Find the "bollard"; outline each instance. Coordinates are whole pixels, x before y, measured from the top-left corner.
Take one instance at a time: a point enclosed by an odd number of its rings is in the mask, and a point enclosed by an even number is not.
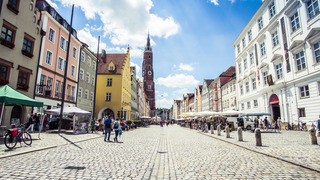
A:
[[[220,136],[221,136],[221,125],[218,125],[217,130],[217,135]]]
[[[239,126],[237,130],[238,132],[238,141],[243,141],[243,134],[241,126],[240,128]]]
[[[208,126],[209,125],[205,124],[205,133],[208,133]]]
[[[226,126],[226,138],[230,138],[230,130],[229,126]]]
[[[214,126],[212,125],[210,125],[211,134],[214,134]]]
[[[311,143],[313,145],[317,145],[317,142],[316,131],[314,127],[310,129],[309,132]]]
[[[256,146],[262,146],[261,132],[259,128],[257,128],[256,127],[255,132]]]

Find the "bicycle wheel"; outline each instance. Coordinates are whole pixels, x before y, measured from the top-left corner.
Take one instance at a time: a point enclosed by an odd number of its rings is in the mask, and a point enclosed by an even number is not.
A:
[[[17,137],[12,137],[12,135],[8,133],[5,135],[4,141],[5,145],[8,149],[12,149],[16,146],[17,142]]]
[[[23,132],[22,134],[22,138],[23,142],[27,145],[31,145],[32,143],[32,138],[30,134],[26,132]]]

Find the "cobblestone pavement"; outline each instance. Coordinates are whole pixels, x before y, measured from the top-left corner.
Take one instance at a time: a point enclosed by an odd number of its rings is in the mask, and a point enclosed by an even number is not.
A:
[[[174,125],[167,127],[152,126],[148,128],[140,128],[133,131],[125,132],[120,139],[120,143],[104,142],[102,137],[94,138],[76,143],[71,143],[53,148],[4,158],[0,158],[0,178],[3,179],[320,179],[320,173],[257,153],[205,135],[201,133]]]

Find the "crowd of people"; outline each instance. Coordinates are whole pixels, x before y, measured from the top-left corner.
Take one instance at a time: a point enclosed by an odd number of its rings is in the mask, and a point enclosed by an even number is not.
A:
[[[40,127],[41,129],[40,123],[41,115],[39,114],[31,114],[26,125],[26,128],[30,128],[30,132],[39,131]],[[45,131],[49,122],[48,123],[48,119],[47,115],[45,115],[43,123],[43,131]]]

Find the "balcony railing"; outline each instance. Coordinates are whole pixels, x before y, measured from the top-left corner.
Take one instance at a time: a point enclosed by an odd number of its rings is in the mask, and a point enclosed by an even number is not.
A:
[[[37,84],[36,87],[36,95],[42,96],[51,97],[52,93],[52,89],[51,85],[48,85],[48,86],[44,84]]]
[[[71,102],[75,102],[75,96],[67,95],[67,99],[66,100]]]

